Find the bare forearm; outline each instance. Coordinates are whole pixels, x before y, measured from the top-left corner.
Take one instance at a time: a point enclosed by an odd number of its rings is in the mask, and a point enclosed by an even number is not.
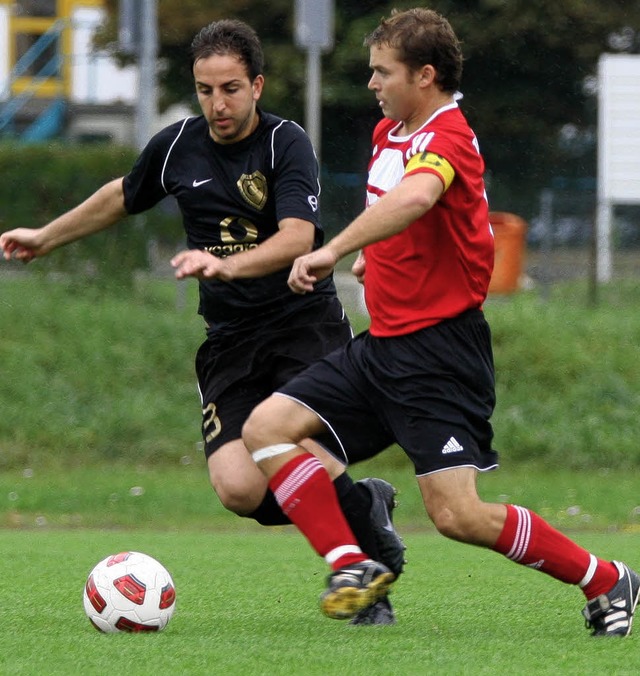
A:
[[[339,260],[350,253],[357,251],[370,244],[390,237],[402,231],[432,207],[442,192],[442,184],[421,176],[410,176],[363,212],[327,244],[321,248],[295,260],[288,281],[290,288],[297,293],[307,293],[313,291],[315,284],[329,274]],[[365,270],[362,262],[355,271],[361,278]]]
[[[172,258],[171,263],[176,270],[176,278],[195,277],[199,279],[218,279],[229,282],[235,279],[257,278],[265,276],[287,267],[298,257],[312,250],[315,229],[313,223],[296,219],[284,219],[279,225],[279,231],[254,248],[223,258],[218,258],[208,252],[194,249],[182,251]]]
[[[406,178],[396,187],[364,211],[328,243],[327,247],[331,250],[337,260],[372,243],[386,239],[402,231],[432,207],[442,193],[442,185],[438,179],[431,175],[423,174]]]
[[[42,243],[42,248],[48,251],[102,230],[115,223],[127,215],[124,205],[124,197],[121,177],[103,186],[81,204],[52,221],[47,225],[40,229],[39,237]]]
[[[270,274],[287,267],[292,263],[294,259],[311,251],[313,244],[314,228],[311,223],[291,219],[289,223],[285,221],[281,223],[280,230],[257,247],[229,257],[225,259],[229,266],[231,278],[255,278]]]
[[[378,208],[379,201],[361,214],[327,244],[338,260],[353,252],[358,251],[368,245],[392,236],[400,232],[419,216],[419,211],[415,217],[407,216],[400,212],[384,208]]]

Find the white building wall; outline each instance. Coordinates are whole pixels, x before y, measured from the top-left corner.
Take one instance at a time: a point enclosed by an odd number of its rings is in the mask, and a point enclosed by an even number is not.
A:
[[[114,60],[105,52],[95,52],[92,46],[92,38],[104,15],[104,11],[98,8],[77,8],[72,15],[73,38],[72,43],[72,66],[71,70],[72,86],[72,100],[77,103],[86,103],[105,104],[121,102],[131,104],[137,100],[138,76],[136,67],[119,68]]]
[[[9,66],[8,62],[9,58],[9,6],[4,4],[0,6],[0,100],[6,100],[8,97],[8,88]]]

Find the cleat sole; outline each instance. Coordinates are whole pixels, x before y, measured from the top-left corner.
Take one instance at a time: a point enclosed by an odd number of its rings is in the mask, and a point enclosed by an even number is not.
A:
[[[333,619],[350,619],[356,615],[365,608],[372,605],[387,595],[390,587],[395,578],[391,572],[380,575],[365,588],[353,587],[343,587],[333,590],[327,591],[321,596],[320,605],[322,612],[327,616]]]

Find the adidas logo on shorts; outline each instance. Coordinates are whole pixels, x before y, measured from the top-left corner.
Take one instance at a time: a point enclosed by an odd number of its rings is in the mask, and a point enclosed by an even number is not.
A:
[[[446,454],[458,452],[464,450],[462,445],[454,438],[456,437],[451,437],[447,442],[442,449],[442,454]]]

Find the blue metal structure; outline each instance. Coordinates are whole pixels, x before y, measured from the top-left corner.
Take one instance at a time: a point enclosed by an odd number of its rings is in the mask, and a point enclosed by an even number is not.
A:
[[[48,100],[48,104],[25,129],[19,129],[15,120],[38,95],[39,89],[51,78],[60,73],[62,67],[61,38],[66,22],[62,19],[55,22],[50,29],[43,33],[16,63],[10,74],[3,97],[5,101],[0,107],[0,137],[10,137],[26,142],[39,142],[58,136],[62,130],[66,108],[66,101],[60,84],[60,94]],[[11,95],[13,83],[19,78],[25,77],[33,66],[52,46],[55,47],[54,55],[41,67],[37,74],[31,77],[29,85],[17,95]]]

